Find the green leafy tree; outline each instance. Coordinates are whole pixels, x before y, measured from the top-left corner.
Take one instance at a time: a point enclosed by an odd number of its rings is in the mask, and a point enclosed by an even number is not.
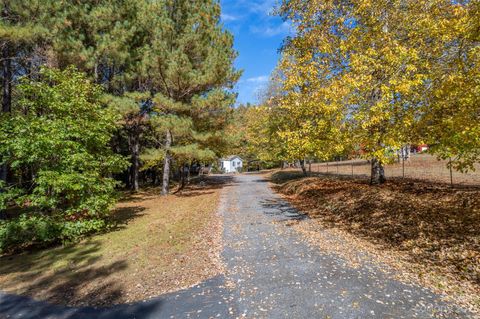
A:
[[[118,183],[110,176],[123,170],[126,163],[123,158],[113,153],[109,144],[116,127],[116,116],[100,102],[102,90],[83,75],[72,68],[62,71],[51,69],[42,69],[37,80],[24,79],[17,89],[22,98],[16,104],[13,112],[2,116],[0,132],[0,152],[3,156],[2,160],[11,167],[15,183],[9,185],[1,195],[0,204],[4,207],[14,203],[33,212],[35,216],[47,216],[58,222],[78,221],[78,229],[69,230],[78,235],[83,233],[82,227],[86,225],[85,232],[91,231],[91,222],[104,219],[115,201],[115,188]]]
[[[14,89],[19,75],[31,74],[39,62],[43,60],[42,51],[43,45],[49,41],[51,33],[57,20],[55,16],[52,12],[58,12],[59,3],[55,1],[45,0],[46,1],[35,0],[31,1],[17,0],[3,0],[0,5],[0,48],[1,54],[0,58],[1,68],[0,74],[1,90],[1,112],[6,113],[11,112],[15,91]],[[3,165],[0,169],[0,181],[7,181],[8,166]]]

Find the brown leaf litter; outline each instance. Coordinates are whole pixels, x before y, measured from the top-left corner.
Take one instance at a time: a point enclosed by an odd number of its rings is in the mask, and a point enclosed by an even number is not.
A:
[[[476,313],[480,313],[480,190],[476,188],[451,188],[445,185],[425,182],[394,179],[381,186],[370,186],[364,181],[324,177],[297,178],[289,172],[274,174],[273,180],[281,183],[272,186],[295,206],[309,215],[311,220],[292,224],[291,226],[306,236],[309,242],[328,252],[340,254],[356,266],[364,259],[374,260],[385,268],[395,270],[396,277],[406,282],[414,282],[430,288],[438,293],[445,294],[447,299],[453,300]]]

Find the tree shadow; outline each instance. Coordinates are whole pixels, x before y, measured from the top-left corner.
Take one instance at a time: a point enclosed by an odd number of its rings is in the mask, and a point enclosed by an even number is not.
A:
[[[127,260],[118,260],[107,263],[96,264],[102,257],[100,253],[101,244],[93,239],[80,244],[54,248],[49,250],[18,254],[20,255],[0,257],[0,274],[3,278],[1,289],[6,291],[19,290],[24,295],[37,297],[55,304],[96,304],[115,303],[121,296],[123,288],[112,276],[119,271],[126,269],[127,265]],[[87,295],[84,290],[86,283],[94,283],[94,287],[89,289]]]
[[[191,288],[177,292],[164,295],[139,302],[123,304],[107,307],[68,307],[52,304],[42,301],[37,301],[27,297],[0,293],[0,317],[4,314],[7,318],[18,319],[59,318],[66,319],[83,319],[87,318],[110,319],[156,318],[187,318],[202,310],[200,317],[205,318],[219,317],[223,318],[230,317],[229,313],[232,309],[225,302],[221,302],[228,293],[223,276],[217,276]]]
[[[113,260],[109,262],[102,261],[102,255],[103,243],[93,237],[85,239],[79,243],[74,243],[43,249],[35,248],[27,250],[19,254],[0,256],[0,275],[2,279],[0,290],[9,291],[20,291],[22,295],[37,297],[50,302],[60,304],[109,304],[118,302],[121,298],[124,289],[115,278],[115,274],[127,268],[127,260]],[[125,228],[130,221],[141,216],[145,208],[141,206],[132,207],[119,207],[112,212],[111,218],[112,226],[107,231],[118,231]],[[89,284],[88,294],[84,290]]]
[[[174,196],[181,197],[194,197],[214,193],[215,190],[221,189],[225,187],[232,186],[235,182],[233,176],[223,175],[210,175],[206,176],[200,176],[194,179],[184,188],[173,194]]]
[[[119,203],[135,203],[142,202],[148,200],[154,199],[160,195],[160,191],[158,187],[145,187],[147,188],[143,188],[137,192],[127,191],[123,191],[121,199],[120,197]]]
[[[144,302],[128,305],[122,305],[110,308],[100,308],[84,307],[80,308],[68,307],[50,304],[46,302],[37,301],[27,297],[0,293],[0,314],[5,314],[7,318],[18,319],[16,318],[27,319],[52,318],[73,319],[83,319],[88,318],[109,319],[140,318],[149,317],[154,313],[159,313],[164,305],[163,300],[157,300],[149,302]]]
[[[302,220],[308,218],[308,215],[298,210],[287,202],[281,199],[267,199],[260,202],[263,209],[263,213],[269,216],[280,218],[279,222],[285,221],[298,220]]]
[[[110,220],[113,226],[107,230],[109,231],[114,231],[123,229],[133,220],[140,217],[144,216],[144,212],[146,208],[142,206],[128,206],[126,207],[118,207],[112,211],[111,215]]]
[[[0,293],[0,316],[5,315],[9,318],[35,319],[40,318],[134,318],[138,316],[148,316],[152,313],[159,312],[163,304],[163,300],[159,299],[151,302],[140,302],[133,304],[119,304],[123,300],[128,287],[124,287],[114,275],[119,272],[126,269],[128,265],[127,260],[119,260],[96,267],[88,266],[92,261],[91,253],[96,252],[97,244],[93,242],[76,254],[74,259],[80,264],[72,263],[69,267],[48,275],[37,273],[37,277],[31,277],[28,287],[21,295],[8,294]],[[88,293],[84,293],[85,283],[95,283],[95,288],[89,288]],[[44,265],[50,261],[53,265],[54,257],[43,261]],[[18,280],[27,280],[26,276],[18,276]],[[7,271],[2,265],[2,272]],[[36,296],[41,296],[40,301]],[[104,305],[116,305],[107,307]]]

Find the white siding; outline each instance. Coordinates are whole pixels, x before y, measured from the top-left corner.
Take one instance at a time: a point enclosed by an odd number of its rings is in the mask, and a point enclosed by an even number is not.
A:
[[[226,173],[238,172],[243,167],[243,163],[241,159],[237,157],[236,157],[229,161],[227,160],[222,160],[221,162],[221,166],[222,170]]]
[[[229,161],[225,161],[221,162],[223,163],[223,168],[226,173],[232,172],[231,171],[231,162]]]

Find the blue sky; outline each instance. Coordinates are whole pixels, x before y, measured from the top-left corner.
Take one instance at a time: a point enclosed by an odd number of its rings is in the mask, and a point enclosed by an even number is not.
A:
[[[278,58],[278,51],[284,38],[288,35],[290,29],[289,25],[280,18],[271,14],[272,10],[276,3],[276,0],[221,0],[222,10],[222,21],[226,28],[233,33],[235,40],[235,49],[238,51],[239,55],[235,63],[236,67],[243,70],[243,75],[236,87],[236,90],[239,94],[238,99],[238,103],[257,103],[257,91],[267,83],[270,74],[276,65]]]

